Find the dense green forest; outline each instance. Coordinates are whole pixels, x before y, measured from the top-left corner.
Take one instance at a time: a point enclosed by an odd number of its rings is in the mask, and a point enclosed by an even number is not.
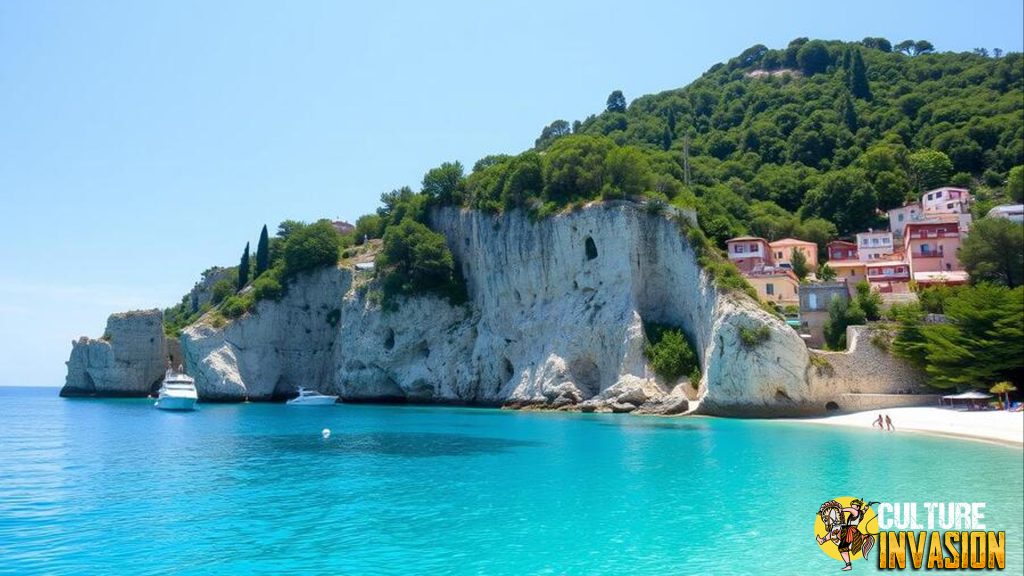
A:
[[[1010,198],[1009,173],[1024,162],[1024,58],[1021,54],[939,53],[926,41],[900,43],[895,50],[886,39],[870,38],[854,43],[800,39],[777,51],[758,44],[725,63],[716,65],[688,87],[637,98],[628,105],[618,90],[608,97],[605,111],[581,121],[556,120],[542,130],[534,149],[518,156],[489,156],[476,164],[456,202],[487,210],[611,197],[644,195],[698,208],[702,229],[716,241],[747,232],[773,239],[794,234],[814,241],[884,225],[877,212],[898,206],[926,189],[949,184],[970,187],[979,199],[979,212]]]

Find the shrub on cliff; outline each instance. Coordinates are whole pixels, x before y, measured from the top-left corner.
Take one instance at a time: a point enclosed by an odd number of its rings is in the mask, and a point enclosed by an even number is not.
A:
[[[400,224],[388,228],[383,239],[383,248],[376,260],[376,267],[381,279],[385,304],[393,303],[397,295],[412,295],[431,292],[447,296],[454,302],[461,302],[464,298],[464,286],[455,271],[454,259],[445,242],[444,236],[407,216]]]
[[[332,266],[336,264],[339,258],[341,240],[340,236],[328,220],[321,220],[312,224],[298,226],[291,230],[285,242],[283,251],[284,277],[289,279],[302,272],[326,266]]]
[[[648,343],[645,347],[645,354],[655,372],[667,382],[673,382],[688,374],[692,381],[695,377],[698,381],[700,376],[699,364],[694,348],[681,330],[660,324],[648,323],[645,327]]]
[[[231,296],[224,301],[219,308],[220,313],[224,316],[231,319],[239,318],[247,312],[254,304],[253,298],[249,293],[242,295],[235,295]]]
[[[257,301],[266,299],[273,300],[278,300],[285,294],[285,288],[281,281],[282,270],[279,266],[269,270],[256,279],[252,284],[252,296]]]

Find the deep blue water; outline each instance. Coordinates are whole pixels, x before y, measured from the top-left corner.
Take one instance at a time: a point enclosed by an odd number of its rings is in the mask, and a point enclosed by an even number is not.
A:
[[[890,434],[788,423],[697,418],[673,419],[449,408],[341,405],[327,408],[300,408],[268,404],[204,405],[195,413],[161,413],[147,400],[64,400],[52,389],[0,388],[0,574],[615,574],[822,574],[842,566],[821,553],[813,542],[813,519],[821,502],[844,494],[884,501],[985,501],[988,527],[1008,531],[1008,575],[1024,570],[1023,452],[1016,448],[906,434]],[[873,572],[872,564],[859,562],[854,573]],[[334,432],[326,442],[319,435],[325,426]]]

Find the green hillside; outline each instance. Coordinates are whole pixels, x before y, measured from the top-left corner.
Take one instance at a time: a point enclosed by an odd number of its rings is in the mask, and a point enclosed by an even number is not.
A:
[[[927,41],[901,43],[895,51],[885,39],[872,38],[856,43],[798,39],[779,51],[756,45],[726,63],[717,64],[687,87],[639,97],[628,104],[618,91],[609,96],[605,111],[580,121],[556,120],[543,129],[534,149],[515,157],[495,156],[479,161],[461,189],[439,199],[489,210],[523,206],[544,211],[579,200],[642,195],[697,207],[704,230],[717,241],[748,232],[772,239],[793,234],[815,240],[881,225],[876,212],[900,205],[924,189],[947,184],[969,186],[980,199],[979,210],[1009,198],[1006,183],[1011,169],[1024,163],[1024,58],[1021,54],[935,53]]]
[[[435,292],[461,303],[465,291],[443,237],[428,228],[430,206],[456,205],[494,212],[522,208],[538,218],[597,199],[643,198],[653,210],[667,204],[697,209],[701,230],[687,229],[687,235],[701,253],[701,263],[722,287],[744,289],[747,284],[711,245],[736,235],[753,234],[772,240],[793,235],[823,245],[833,238],[871,227],[887,227],[884,211],[915,197],[923,190],[947,184],[971,187],[979,213],[998,202],[1020,201],[1024,190],[1024,60],[1023,54],[936,53],[928,41],[905,41],[893,48],[886,39],[869,38],[855,43],[799,39],[776,51],[757,44],[726,63],[716,64],[689,86],[637,98],[630,104],[619,90],[608,96],[604,111],[580,121],[556,120],[544,128],[532,149],[517,155],[493,155],[477,161],[468,175],[457,161],[427,171],[418,192],[408,186],[383,194],[378,212],[358,218],[355,231],[339,237],[327,221],[309,225],[285,221],[270,244],[268,268],[246,276],[254,288],[239,295],[220,294],[219,312],[230,319],[246,312],[260,299],[281,297],[296,272],[341,258],[374,256],[385,305],[395,295]],[[194,320],[203,311],[184,302],[175,309],[172,330]]]

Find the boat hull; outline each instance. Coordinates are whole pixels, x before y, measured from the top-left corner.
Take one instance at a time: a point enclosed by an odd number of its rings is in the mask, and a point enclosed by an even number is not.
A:
[[[158,399],[155,405],[157,409],[176,411],[190,411],[195,410],[196,399],[192,398],[172,397],[163,397]]]
[[[335,404],[337,400],[337,396],[321,396],[323,397],[309,398],[298,398],[287,401],[286,404],[294,406],[326,406]]]

